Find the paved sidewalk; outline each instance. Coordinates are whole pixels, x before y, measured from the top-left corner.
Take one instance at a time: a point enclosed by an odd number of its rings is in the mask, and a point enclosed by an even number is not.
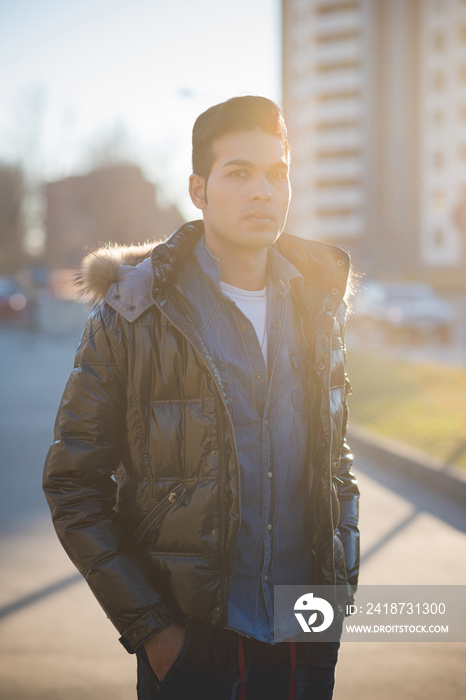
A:
[[[119,645],[117,633],[66,556],[55,535],[41,488],[42,465],[50,442],[56,409],[73,361],[78,332],[47,337],[0,332],[2,400],[0,404],[0,532],[0,660],[0,700],[135,700],[135,660]],[[362,584],[464,584],[466,580],[466,520],[464,506],[421,482],[405,478],[405,474],[384,468],[357,449],[355,468],[361,483]],[[346,643],[342,649],[334,700],[457,700],[466,696],[464,665],[466,644],[439,643],[397,644]]]

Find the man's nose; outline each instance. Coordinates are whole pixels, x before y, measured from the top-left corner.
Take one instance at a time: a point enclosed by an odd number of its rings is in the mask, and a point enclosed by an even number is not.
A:
[[[269,201],[272,197],[272,192],[269,180],[265,175],[259,175],[253,180],[250,197],[254,201]]]

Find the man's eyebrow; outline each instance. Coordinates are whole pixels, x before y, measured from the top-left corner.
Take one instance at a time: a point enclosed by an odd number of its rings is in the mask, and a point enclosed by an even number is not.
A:
[[[245,167],[255,167],[255,164],[249,161],[242,159],[235,159],[227,162],[222,166],[223,168],[228,167],[234,166]],[[270,169],[277,168],[279,167],[284,169],[288,169],[288,164],[284,161],[279,161],[270,165]]]

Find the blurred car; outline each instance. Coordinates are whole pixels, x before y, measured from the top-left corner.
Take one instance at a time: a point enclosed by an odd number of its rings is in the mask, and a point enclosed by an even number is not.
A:
[[[29,312],[27,294],[13,276],[4,276],[0,278],[0,322],[23,322],[27,320]]]
[[[447,343],[451,341],[456,317],[454,310],[450,303],[438,296],[429,284],[415,282],[367,282],[358,294],[353,307],[355,319],[359,326],[364,325],[367,330],[372,328],[382,339],[415,341],[436,340]]]

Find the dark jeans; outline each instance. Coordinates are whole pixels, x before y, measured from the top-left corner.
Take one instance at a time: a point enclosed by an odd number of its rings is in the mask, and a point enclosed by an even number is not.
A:
[[[207,700],[330,700],[333,694],[335,666],[340,642],[301,642],[294,644],[287,642],[272,645],[242,636],[230,630],[217,628],[189,618],[184,642],[175,662],[160,682],[150,665],[144,648],[137,653],[138,665],[138,700],[183,700],[187,698],[201,698]]]

